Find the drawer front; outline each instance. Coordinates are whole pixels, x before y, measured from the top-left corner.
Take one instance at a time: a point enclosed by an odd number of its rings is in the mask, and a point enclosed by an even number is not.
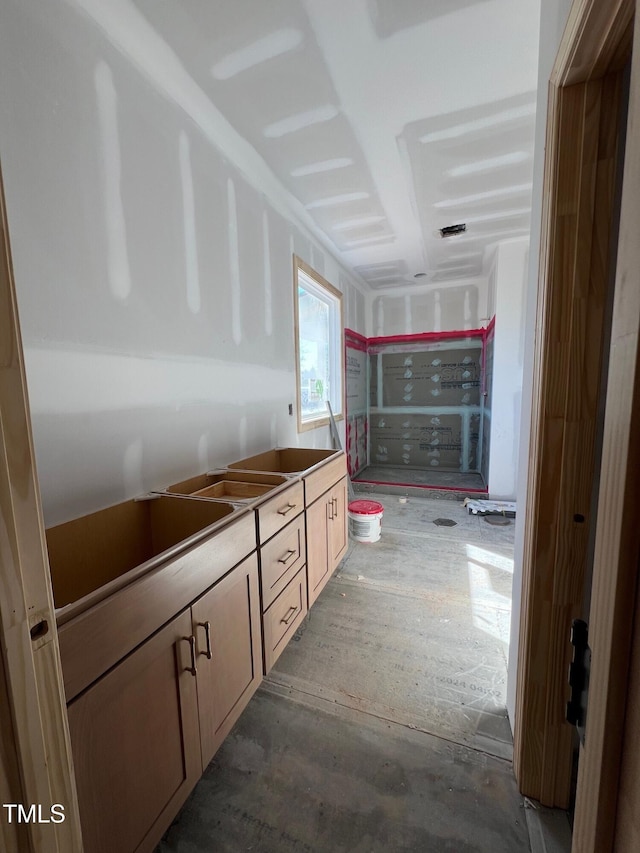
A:
[[[306,570],[302,568],[264,614],[263,621],[265,652],[265,675],[270,670],[303,619],[308,610],[306,591]]]
[[[306,561],[306,546],[304,524],[304,515],[300,514],[297,519],[290,523],[261,548],[261,568],[262,607],[265,611],[283,590]]]
[[[343,477],[347,474],[346,463],[346,455],[343,453],[336,458],[318,468],[304,477],[305,491],[305,501],[307,507]]]
[[[258,519],[259,539],[260,543],[264,543],[301,513],[304,508],[304,489],[302,481],[294,481],[289,488],[280,492],[275,496],[258,507]]]

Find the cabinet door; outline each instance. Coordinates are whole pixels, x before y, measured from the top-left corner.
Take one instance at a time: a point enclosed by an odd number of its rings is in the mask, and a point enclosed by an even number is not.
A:
[[[307,509],[307,556],[308,590],[309,608],[313,604],[329,576],[328,541],[329,510],[330,510],[329,494],[327,493],[320,498]]]
[[[197,683],[200,726],[202,769],[206,767],[260,683],[262,676],[262,645],[257,560],[255,553],[237,567],[192,605],[193,631],[196,638],[197,660]]]
[[[190,613],[185,612],[148,640],[69,705],[68,712],[85,853],[128,853],[153,850],[201,774],[197,709],[196,680],[189,671],[191,622]]]
[[[329,570],[332,574],[346,552],[348,542],[347,535],[347,481],[346,476],[331,489],[331,505],[329,529]]]

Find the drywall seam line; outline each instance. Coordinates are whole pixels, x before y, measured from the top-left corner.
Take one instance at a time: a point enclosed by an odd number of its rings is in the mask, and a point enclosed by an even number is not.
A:
[[[411,300],[411,295],[407,293],[404,297],[405,319],[405,324],[406,334],[410,335],[412,332],[412,323]]]
[[[273,332],[273,305],[272,284],[271,261],[268,212],[265,208],[263,211],[263,247],[264,271],[265,313],[265,331],[268,336],[271,336]]]
[[[179,137],[179,160],[183,207],[183,214],[185,249],[185,264],[187,296],[187,303],[190,311],[194,314],[199,313],[201,305],[197,240],[193,177],[189,139],[185,131],[181,129]]]
[[[228,227],[228,242],[232,308],[232,336],[235,344],[239,345],[242,339],[241,320],[241,293],[239,239],[236,195],[234,181],[230,176],[227,181]]]
[[[94,74],[99,126],[102,145],[101,151],[104,209],[107,240],[107,270],[110,289],[114,298],[124,301],[130,295],[132,284],[126,237],[126,220],[122,195],[122,175],[117,96],[113,75],[109,66],[102,60],[97,63]]]
[[[65,0],[68,4],[93,20],[105,37],[160,94],[174,103],[195,123],[225,159],[232,163],[253,186],[263,191],[274,208],[289,220],[293,216],[308,235],[323,247],[343,271],[352,285],[365,295],[372,292],[364,280],[343,266],[332,242],[316,224],[303,205],[287,190],[264,160],[247,140],[238,133],[188,73],[176,55],[130,0]],[[257,185],[251,175],[257,176]],[[226,139],[226,144],[221,144],[221,139]]]

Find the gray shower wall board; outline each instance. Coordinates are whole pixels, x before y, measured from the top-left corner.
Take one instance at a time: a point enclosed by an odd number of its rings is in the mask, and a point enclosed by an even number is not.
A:
[[[381,358],[382,382],[382,406],[476,406],[480,404],[482,348],[478,346],[473,348],[452,348],[447,350],[383,353]],[[376,382],[381,381],[376,373]]]
[[[348,472],[352,476],[356,476],[367,464],[368,385],[367,380],[368,358],[365,348],[358,342],[354,343],[350,341],[346,331],[345,359],[346,403],[346,427],[345,431]]]
[[[481,341],[475,337],[466,339],[426,340],[407,343],[376,344],[370,351],[369,363],[370,435],[370,464],[465,472],[481,470],[482,461],[483,354]]]
[[[379,410],[370,416],[370,455],[372,463],[400,466],[462,471],[476,470],[478,466],[478,450],[480,419],[480,410],[445,414],[433,411],[419,413],[387,413]]]

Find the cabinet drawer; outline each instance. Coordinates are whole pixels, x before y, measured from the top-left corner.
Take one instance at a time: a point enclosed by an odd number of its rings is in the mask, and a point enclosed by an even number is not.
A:
[[[306,561],[306,547],[304,525],[304,517],[302,514],[261,547],[261,568],[262,607],[265,611],[282,591]]]
[[[346,475],[346,455],[343,453],[310,473],[304,477],[305,491],[305,501],[307,507],[312,503],[339,480]]]
[[[258,507],[258,527],[260,544],[265,542],[302,512],[304,508],[304,487],[301,481],[295,480],[288,489],[280,492],[275,496]]]
[[[264,614],[263,619],[265,654],[265,675],[270,670],[303,619],[307,611],[306,580],[306,571],[302,568]]]

